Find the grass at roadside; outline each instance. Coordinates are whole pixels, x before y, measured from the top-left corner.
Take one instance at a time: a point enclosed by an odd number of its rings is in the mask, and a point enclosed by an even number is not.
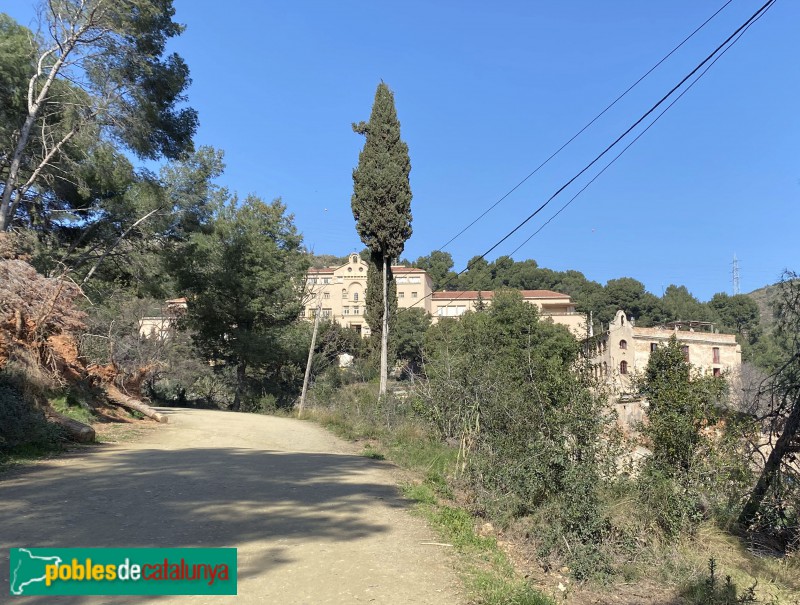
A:
[[[27,444],[18,446],[8,451],[0,452],[0,474],[12,468],[33,463],[42,460],[56,457],[64,451],[59,443],[53,443],[51,444]]]
[[[523,579],[518,577],[510,562],[493,537],[483,536],[476,532],[473,518],[467,510],[442,503],[437,493],[437,486],[426,482],[405,485],[404,490],[406,497],[416,502],[416,509],[438,532],[445,544],[451,545],[459,554],[461,564],[460,571],[473,602],[489,605],[553,605],[554,601],[531,586]]]
[[[453,503],[454,495],[448,481],[458,455],[455,449],[432,438],[423,424],[408,411],[408,402],[392,399],[376,407],[377,396],[375,385],[355,385],[336,392],[337,402],[318,402],[303,417],[316,421],[341,437],[355,441],[367,441],[362,455],[375,459],[387,459],[416,476],[403,487],[404,495],[415,503],[415,511],[424,517],[438,533],[444,548],[453,548],[457,554],[460,572],[472,602],[487,605],[552,605],[554,601],[532,587],[515,573],[513,567],[493,537],[482,536],[476,531],[474,519],[469,512]]]
[[[416,510],[439,532],[442,548],[455,551],[472,602],[491,604],[538,604],[564,602],[580,605],[611,601],[624,605],[647,603],[672,603],[690,605],[716,605],[727,602],[800,605],[800,551],[782,557],[769,555],[718,527],[712,518],[702,522],[694,533],[669,542],[648,536],[649,526],[643,526],[638,505],[630,493],[605,494],[603,501],[616,527],[625,529],[626,549],[615,558],[615,574],[604,581],[575,582],[567,579],[570,569],[552,567],[545,571],[538,565],[515,568],[505,551],[511,553],[515,561],[539,561],[535,539],[549,523],[547,515],[518,519],[514,527],[505,527],[502,520],[492,520],[493,525],[502,528],[500,545],[493,536],[499,534],[491,529],[476,531],[475,519],[467,509],[458,508],[451,479],[458,451],[433,437],[408,400],[388,399],[376,405],[376,385],[356,384],[317,396],[306,415],[343,437],[364,445],[363,455],[378,459],[386,458],[411,473],[404,490],[406,497],[414,501]],[[746,598],[752,586],[755,601],[729,600],[732,589],[737,599]],[[710,570],[709,559],[714,559],[715,580]]]
[[[74,420],[88,425],[95,421],[95,415],[88,409],[88,406],[84,407],[76,396],[71,392],[65,392],[49,399],[49,403],[55,411]]]

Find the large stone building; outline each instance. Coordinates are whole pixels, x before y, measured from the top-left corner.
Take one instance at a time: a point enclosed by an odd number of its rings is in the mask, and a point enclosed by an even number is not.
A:
[[[176,326],[177,321],[186,311],[188,307],[186,298],[178,298],[165,301],[164,305],[160,310],[160,315],[146,316],[139,319],[139,336],[142,338],[155,338],[162,340],[170,336]]]
[[[351,328],[363,335],[369,335],[369,327],[364,319],[368,264],[357,254],[351,254],[346,263],[341,266],[309,270],[307,277],[307,290],[309,294],[305,304],[305,318],[312,318],[321,302],[321,318],[337,321],[342,326]],[[392,266],[397,290],[398,308],[420,308],[432,315],[434,323],[444,317],[457,317],[468,311],[474,310],[481,300],[489,304],[494,294],[490,291],[433,291],[432,280],[425,270],[401,266]],[[577,338],[586,337],[586,323],[584,315],[575,311],[575,306],[568,295],[546,290],[523,290],[522,294],[525,301],[537,306],[541,315],[570,328]]]
[[[305,305],[305,318],[312,318],[321,302],[321,318],[335,320],[341,325],[353,329],[364,336],[369,335],[369,327],[364,318],[365,311],[368,264],[357,254],[351,254],[346,263],[340,266],[309,270],[307,277],[307,299]],[[393,265],[392,270],[397,288],[398,307],[403,308],[414,306],[425,308],[432,291],[432,280],[424,270]]]
[[[661,346],[665,346],[673,334],[681,345],[685,357],[695,369],[704,374],[717,376],[725,375],[734,380],[738,377],[741,367],[741,349],[734,334],[721,334],[714,330],[714,325],[706,322],[672,322],[656,327],[637,327],[622,311],[618,311],[608,330],[585,341],[586,352],[594,369],[595,376],[609,391],[621,420],[629,426],[642,419],[644,404],[633,395],[633,377],[644,372],[651,353]]]
[[[554,323],[567,326],[577,338],[581,339],[587,336],[586,316],[576,311],[574,303],[568,295],[548,290],[522,290],[521,293],[524,301],[534,305],[538,308],[540,316],[551,319]],[[490,303],[494,295],[494,291],[438,291],[432,293],[429,305],[426,310],[433,315],[434,322],[443,317],[457,317],[468,311],[474,311],[480,302]]]

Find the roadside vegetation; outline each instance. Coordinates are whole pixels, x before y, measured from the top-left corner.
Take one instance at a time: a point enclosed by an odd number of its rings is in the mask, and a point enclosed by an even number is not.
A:
[[[345,437],[364,444],[365,456],[382,456],[411,471],[405,493],[440,532],[443,543],[460,552],[461,565],[476,602],[493,603],[587,602],[614,594],[623,602],[716,603],[795,603],[800,597],[797,468],[790,453],[751,522],[743,525],[739,518],[764,469],[756,448],[766,435],[780,433],[790,413],[785,407],[781,422],[774,424],[779,411],[763,399],[778,377],[756,389],[760,402],[733,400],[725,378],[698,375],[686,361],[677,340],[656,351],[636,387],[650,402],[647,422],[636,434],[624,434],[608,411],[607,399],[586,370],[577,343],[564,328],[540,321],[533,307],[524,303],[516,291],[498,292],[491,307],[429,327],[420,346],[421,370],[400,372],[387,398],[379,398],[369,371],[375,352],[365,348],[351,368],[321,367],[310,393],[308,416]],[[786,280],[775,339],[783,339],[788,363],[793,357],[788,330],[797,316],[797,282]],[[635,462],[628,454],[636,446],[646,446],[651,455]]]

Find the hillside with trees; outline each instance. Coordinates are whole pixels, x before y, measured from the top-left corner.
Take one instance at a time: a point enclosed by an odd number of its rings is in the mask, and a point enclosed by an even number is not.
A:
[[[351,210],[370,267],[366,304],[372,334],[368,340],[332,321],[311,322],[301,314],[310,297],[307,269],[341,263],[344,258],[309,253],[289,208],[280,200],[240,195],[218,185],[225,168],[223,151],[193,143],[199,117],[187,99],[190,71],[180,55],[167,53],[168,42],[182,33],[171,0],[62,0],[57,11],[42,10],[45,26],[38,34],[0,15],[0,462],[26,451],[51,452],[69,441],[92,441],[99,421],[164,420],[154,405],[205,407],[240,413],[294,413],[307,367],[310,385],[306,415],[363,444],[368,458],[387,457],[412,471],[406,491],[444,537],[431,545],[460,552],[481,590],[475,602],[544,603],[582,593],[577,602],[597,602],[621,594],[627,602],[696,603],[796,602],[800,597],[800,280],[790,273],[763,296],[718,294],[701,302],[684,285],[670,284],[659,297],[629,275],[598,284],[577,270],[554,271],[529,260],[475,258],[457,275],[450,253],[437,250],[410,263],[400,258],[412,230],[409,148],[402,139],[392,91],[382,81],[376,89],[370,120],[352,125],[365,144],[354,164]],[[647,401],[644,423],[622,428],[578,341],[566,328],[541,320],[536,307],[522,301],[522,288],[568,293],[600,333],[620,308],[641,327],[677,320],[701,320],[736,335],[750,370],[743,388],[730,376],[702,376],[687,362],[676,339],[653,352],[632,396]],[[436,290],[493,290],[493,299],[460,317],[434,321],[420,309],[398,310],[391,262],[405,262],[430,272]],[[716,567],[719,556],[732,577],[723,582]]]

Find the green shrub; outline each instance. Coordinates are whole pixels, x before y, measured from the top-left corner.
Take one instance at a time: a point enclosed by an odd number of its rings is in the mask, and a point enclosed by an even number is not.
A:
[[[478,511],[504,523],[545,509],[550,513],[534,534],[549,533],[540,543],[542,550],[570,561],[579,556],[584,564],[574,565],[584,577],[606,573],[609,565],[599,548],[608,525],[598,501],[598,491],[607,479],[613,458],[610,417],[605,414],[605,398],[592,391],[588,372],[583,371],[577,342],[565,327],[540,320],[536,308],[524,302],[518,292],[498,292],[486,312],[467,313],[457,322],[441,322],[427,332],[425,371],[428,379],[418,390],[421,403],[414,404],[438,430],[441,438],[460,443],[459,470],[473,492]]]
[[[708,564],[708,576],[685,587],[681,594],[692,605],[732,605],[758,603],[755,593],[755,584],[741,591],[729,575],[722,579],[718,575],[717,564],[715,558],[710,558]]]
[[[271,394],[265,394],[259,397],[255,397],[247,398],[242,401],[240,411],[245,412],[265,414],[271,414],[276,412],[278,408],[277,398]]]

